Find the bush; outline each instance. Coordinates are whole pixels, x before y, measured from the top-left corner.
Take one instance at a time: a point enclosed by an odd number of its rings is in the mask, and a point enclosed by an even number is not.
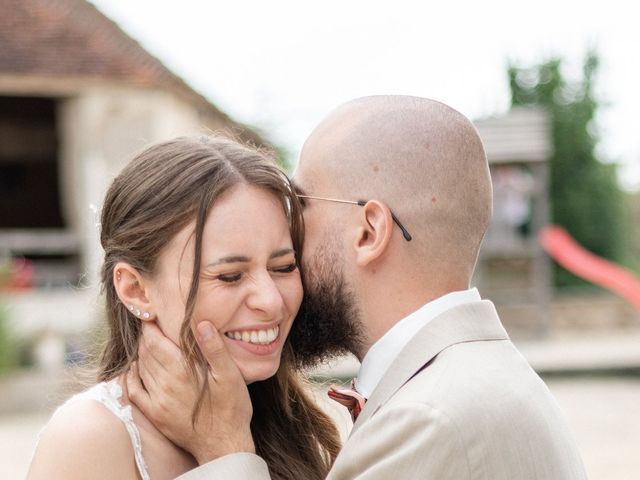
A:
[[[12,337],[8,322],[8,317],[6,309],[2,303],[0,303],[0,374],[4,373],[17,365],[17,350],[15,341]]]

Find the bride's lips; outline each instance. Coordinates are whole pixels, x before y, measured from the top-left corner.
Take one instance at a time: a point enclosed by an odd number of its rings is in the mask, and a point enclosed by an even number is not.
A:
[[[256,355],[267,355],[272,354],[278,351],[283,343],[281,333],[280,322],[273,322],[275,323],[235,330],[231,330],[224,333],[225,337],[234,344]]]

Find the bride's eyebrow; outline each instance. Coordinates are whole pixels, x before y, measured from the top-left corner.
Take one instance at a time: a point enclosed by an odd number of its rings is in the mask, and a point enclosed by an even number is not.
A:
[[[207,267],[211,267],[216,266],[221,264],[238,263],[247,263],[251,262],[251,258],[246,256],[238,255],[231,255],[224,257],[220,258],[208,264]],[[292,248],[285,248],[274,251],[270,256],[269,259],[279,258],[291,254],[295,254],[295,250]]]
[[[222,257],[215,261],[208,264],[207,267],[210,267],[222,264],[233,263],[247,263],[251,261],[250,257],[237,255],[231,255],[233,256]]]

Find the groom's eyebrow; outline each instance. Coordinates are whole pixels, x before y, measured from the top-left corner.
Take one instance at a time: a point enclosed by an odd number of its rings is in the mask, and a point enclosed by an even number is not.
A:
[[[294,192],[298,195],[304,195],[306,194],[303,188],[297,184],[292,180],[291,182],[293,186]]]

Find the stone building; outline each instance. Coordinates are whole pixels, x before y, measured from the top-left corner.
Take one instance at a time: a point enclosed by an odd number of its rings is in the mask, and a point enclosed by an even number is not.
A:
[[[265,144],[258,134],[233,120],[192,89],[89,3],[83,0],[3,0],[0,4],[0,258],[27,258],[30,268],[31,289],[13,293],[8,298],[10,317],[20,330],[48,329],[72,331],[91,321],[97,296],[94,286],[101,255],[97,215],[106,187],[134,152],[149,143],[179,135],[206,132],[223,132],[257,145]]]

